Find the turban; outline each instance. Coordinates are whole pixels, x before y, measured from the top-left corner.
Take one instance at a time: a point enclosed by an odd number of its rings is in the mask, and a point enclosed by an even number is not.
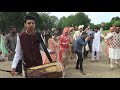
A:
[[[69,32],[69,28],[67,27],[66,27],[63,29],[63,33]]]
[[[74,29],[74,27],[70,27],[69,30],[70,31]]]
[[[83,30],[84,25],[80,25],[79,27],[78,25],[78,29],[82,28]]]

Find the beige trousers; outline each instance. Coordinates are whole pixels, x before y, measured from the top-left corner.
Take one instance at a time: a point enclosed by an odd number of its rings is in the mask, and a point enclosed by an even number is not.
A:
[[[64,67],[66,67],[68,63],[69,49],[68,51],[62,52],[62,62]]]

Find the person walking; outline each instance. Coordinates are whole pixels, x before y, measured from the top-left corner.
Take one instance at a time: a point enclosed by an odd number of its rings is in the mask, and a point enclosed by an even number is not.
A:
[[[88,41],[89,39],[90,41],[90,36],[88,36],[86,32],[82,32],[82,35],[77,38],[74,44],[74,50],[78,57],[75,69],[79,69],[79,64],[80,66],[80,71],[84,76],[85,74],[85,73],[83,69],[83,62],[82,51],[82,47],[87,45]]]

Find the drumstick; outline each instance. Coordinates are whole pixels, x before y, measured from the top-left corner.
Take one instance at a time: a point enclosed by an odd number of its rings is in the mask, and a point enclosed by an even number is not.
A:
[[[0,69],[0,71],[11,72],[10,70],[6,70]]]
[[[13,73],[9,70],[6,70],[0,69],[0,71],[1,71],[7,72],[11,74]],[[15,75],[18,75],[16,72]],[[21,74],[20,76],[22,76]],[[13,76],[13,75],[12,74],[12,76]]]

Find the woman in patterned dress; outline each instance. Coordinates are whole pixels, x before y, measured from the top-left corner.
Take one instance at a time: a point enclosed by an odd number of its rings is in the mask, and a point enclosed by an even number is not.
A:
[[[4,56],[8,56],[8,52],[6,48],[5,47],[5,32],[2,32],[1,39],[1,49],[2,53]]]
[[[48,44],[48,49],[50,50],[54,50],[56,52],[54,54],[50,54],[51,57],[53,61],[57,61],[61,62],[60,59],[60,54],[59,56],[60,52],[59,47],[60,49],[59,44],[58,39],[59,41],[59,35],[58,37],[56,33],[54,33],[50,39],[49,37]],[[41,51],[43,59],[43,64],[50,63],[46,55],[43,51]]]

